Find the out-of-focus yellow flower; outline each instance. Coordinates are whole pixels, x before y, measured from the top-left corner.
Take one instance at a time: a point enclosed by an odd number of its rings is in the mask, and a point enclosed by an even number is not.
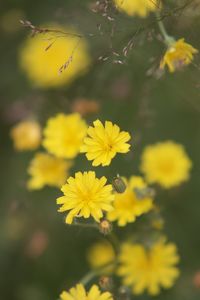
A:
[[[107,241],[103,241],[99,242],[95,243],[97,244],[92,245],[87,254],[87,259],[89,263],[92,268],[97,269],[104,266],[108,265],[108,264],[113,262],[115,258],[115,253],[113,248],[111,244]],[[112,272],[113,268],[113,266],[109,266],[105,268],[103,272],[105,274]]]
[[[37,153],[33,159],[30,163],[30,165],[28,169],[28,172],[31,177],[28,182],[28,188],[32,190],[40,189],[44,187],[46,185],[50,186],[61,187],[64,183],[66,180],[68,176],[68,171],[71,166],[71,162],[66,162],[65,160],[58,158],[52,156],[46,153]]]
[[[77,112],[76,113],[67,115],[63,114],[59,114],[54,117],[49,119],[46,126],[44,130],[44,138],[43,145],[49,153],[53,154],[58,157],[64,158],[68,158],[70,159],[75,157],[79,152],[85,136],[86,135],[87,127],[86,123]]]
[[[84,144],[81,148],[81,152],[86,153],[87,160],[93,160],[92,166],[97,166],[101,165],[104,166],[108,166],[117,153],[128,153],[130,146],[130,144],[126,143],[130,140],[130,136],[128,132],[122,131],[120,133],[120,128],[116,125],[109,121],[106,121],[104,126],[101,121],[97,120],[93,123],[94,127],[90,126],[87,131],[88,137],[84,137]]]
[[[113,300],[113,298],[110,292],[104,292],[102,293],[97,285],[92,285],[92,286],[88,292],[87,292],[82,284],[77,284],[77,285],[69,290],[69,292],[65,291],[62,292],[60,296],[60,299],[63,300]]]
[[[52,33],[52,32],[41,34],[37,34],[34,38],[29,38],[24,44],[20,51],[20,64],[22,68],[27,74],[30,80],[38,86],[46,88],[49,87],[54,87],[68,84],[86,70],[90,62],[86,41],[82,38],[76,36],[77,32],[69,28],[63,28],[57,25],[48,26],[54,30],[58,30],[70,34],[58,33]],[[59,70],[68,60],[69,62],[67,68],[59,75]]]
[[[179,271],[176,265],[179,260],[176,247],[173,243],[166,243],[164,237],[154,244],[150,249],[146,249],[142,244],[124,244],[119,255],[119,259],[120,265],[118,269],[118,275],[122,276],[124,285],[131,286],[134,294],[141,294],[146,290],[151,295],[155,295],[159,293],[161,287],[168,289],[172,287],[175,281],[179,275]]]
[[[192,166],[192,163],[185,150],[183,146],[172,141],[165,141],[167,142],[162,142],[152,145],[146,147],[142,155],[141,162],[141,170],[145,175],[147,182],[152,183],[156,183],[160,184],[164,188],[170,188],[178,185],[183,182],[188,180],[190,175],[190,170]]]
[[[149,197],[148,196],[141,199],[140,199],[135,191],[135,189],[142,189],[147,187],[142,178],[138,176],[132,176],[127,183],[127,187],[124,193],[118,194],[120,193],[115,193],[115,198],[113,203],[114,209],[106,214],[109,221],[117,221],[119,226],[125,226],[127,223],[134,222],[136,218],[137,217],[143,214],[148,212],[153,206],[153,199]]]
[[[72,103],[71,108],[73,112],[75,112],[79,113],[83,116],[85,116],[91,114],[95,114],[99,112],[100,110],[100,102],[93,100],[89,100],[82,98],[78,98]]]
[[[159,9],[159,0],[114,0],[114,4],[115,3],[117,8],[122,11],[131,16],[136,15],[140,16],[141,17],[146,17],[149,13],[158,9]]]
[[[22,121],[15,125],[11,130],[10,134],[14,144],[14,148],[18,151],[34,150],[38,148],[41,142],[41,128],[38,122],[29,120],[25,120],[27,121]]]
[[[162,60],[161,59],[160,68],[162,69],[167,65],[169,69],[170,72],[173,72],[191,63],[192,59],[193,61],[194,54],[198,53],[198,50],[193,47],[189,44],[185,42],[183,38],[176,41],[169,46]]]
[[[66,223],[71,224],[74,217],[80,217],[89,218],[91,215],[98,223],[103,216],[103,211],[108,211],[112,209],[112,203],[114,196],[112,193],[112,185],[106,185],[107,180],[104,176],[98,179],[94,171],[84,172],[85,173],[77,172],[74,178],[72,177],[68,178],[67,183],[62,186],[61,190],[64,194],[64,196],[58,198],[56,203],[62,205],[59,210],[59,212],[70,211],[66,218]]]

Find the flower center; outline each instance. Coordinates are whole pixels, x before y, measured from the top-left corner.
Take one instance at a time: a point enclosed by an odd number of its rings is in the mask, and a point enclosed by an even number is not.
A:
[[[171,174],[173,172],[174,168],[174,164],[171,162],[162,162],[159,167],[160,172],[166,174]]]

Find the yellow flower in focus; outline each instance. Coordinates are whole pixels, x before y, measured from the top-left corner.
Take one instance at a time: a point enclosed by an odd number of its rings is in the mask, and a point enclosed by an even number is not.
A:
[[[71,159],[75,157],[79,152],[84,138],[86,134],[87,128],[86,122],[82,119],[80,115],[76,113],[67,115],[63,114],[59,114],[54,117],[49,119],[46,126],[44,130],[44,136],[43,145],[49,153],[53,154],[58,157]]]
[[[44,187],[46,185],[50,186],[61,187],[64,183],[66,180],[68,176],[68,171],[71,166],[71,163],[59,158],[57,158],[45,153],[37,153],[31,162],[29,168],[28,167],[28,172],[31,177],[28,182],[28,188],[32,190],[40,189]]]
[[[56,25],[50,27],[54,30],[57,30],[71,34],[65,34],[48,32],[44,34],[38,34],[35,36],[27,39],[20,51],[20,56],[19,58],[21,67],[26,73],[31,81],[38,86],[46,88],[51,87],[55,87],[68,84],[86,70],[90,62],[88,50],[86,42],[83,38],[79,38],[74,30],[67,28],[63,28]],[[70,62],[66,69],[59,75],[59,69],[69,60]]]
[[[128,132],[122,131],[120,133],[120,128],[116,125],[109,121],[106,121],[104,126],[101,121],[97,120],[93,123],[94,127],[90,126],[87,131],[88,137],[84,137],[84,144],[81,148],[81,152],[86,153],[87,160],[93,160],[92,166],[97,166],[101,165],[104,166],[108,166],[117,153],[128,153],[130,146],[130,144],[126,143],[130,140],[130,136]]]
[[[183,146],[172,141],[165,141],[167,142],[162,142],[152,145],[146,147],[142,155],[141,162],[141,170],[145,175],[147,182],[152,183],[156,183],[160,184],[164,188],[170,188],[178,185],[183,182],[188,180],[190,175],[189,173],[192,166],[192,163],[185,150]]]
[[[193,59],[193,54],[199,53],[198,52],[198,50],[193,47],[189,44],[185,42],[183,38],[176,41],[171,45],[170,45],[165,54],[162,60],[161,59],[160,68],[162,69],[167,65],[169,69],[170,72],[173,72],[182,67],[186,65],[190,64]]]
[[[137,15],[141,17],[146,17],[149,13],[158,9],[159,9],[159,0],[114,0],[114,4],[115,3],[117,8],[130,16]]]
[[[92,268],[97,269],[101,267],[105,266],[113,262],[115,258],[115,254],[114,250],[112,246],[109,242],[105,241],[101,241],[103,242],[99,242],[91,246],[91,247],[88,251],[87,255],[87,259],[89,263]],[[106,274],[111,273],[113,269],[113,266],[109,266],[105,268],[103,273]]]
[[[108,292],[104,292],[102,293],[97,285],[92,285],[92,286],[88,292],[87,293],[83,285],[84,284],[77,284],[77,285],[69,290],[69,292],[65,291],[62,292],[60,296],[60,299],[63,300],[113,300],[112,294]]]
[[[64,194],[64,196],[58,198],[56,203],[62,205],[59,210],[59,212],[70,211],[66,218],[66,223],[71,224],[74,217],[80,217],[89,218],[91,215],[98,223],[103,216],[103,211],[108,211],[112,209],[112,203],[114,196],[112,193],[112,185],[106,185],[107,180],[104,176],[98,179],[94,171],[84,172],[85,173],[77,172],[74,178],[72,177],[68,178],[67,183],[62,186],[61,190]]]
[[[124,244],[119,255],[119,259],[120,265],[118,269],[118,275],[122,276],[123,280],[123,284],[132,287],[133,294],[142,294],[146,290],[151,295],[155,295],[159,293],[161,287],[168,289],[172,287],[175,281],[179,275],[179,271],[176,265],[179,261],[179,257],[177,253],[177,247],[172,243],[166,243],[165,239],[161,239],[153,245],[150,249],[146,249],[142,244]]]
[[[138,176],[132,176],[127,183],[127,187],[124,193],[115,193],[115,198],[113,203],[114,209],[111,211],[107,213],[107,219],[110,221],[117,221],[119,226],[124,226],[128,223],[134,222],[136,218],[137,217],[143,214],[148,212],[153,206],[153,199],[147,196],[142,199],[140,199],[134,189],[143,189],[147,187],[142,178]]]
[[[40,145],[41,141],[41,128],[38,122],[34,121],[27,120],[18,123],[12,128],[10,134],[14,144],[14,148],[18,151],[33,150],[37,149]]]

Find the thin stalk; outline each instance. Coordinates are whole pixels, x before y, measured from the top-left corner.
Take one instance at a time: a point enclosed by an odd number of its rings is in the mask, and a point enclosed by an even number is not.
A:
[[[156,11],[155,15],[156,14],[157,23],[160,31],[164,39],[165,43],[169,46],[173,45],[171,44],[175,42],[174,38],[170,36],[167,32],[163,22],[162,19],[162,18],[159,11]]]
[[[98,225],[95,223],[86,223],[78,222],[77,220],[75,221],[70,225],[75,226],[76,226],[88,228],[93,228],[98,229]]]
[[[83,284],[83,285],[87,285],[92,279],[99,275],[103,273],[104,271],[105,270],[110,267],[114,267],[116,265],[116,261],[115,261],[111,263],[109,263],[103,266],[96,269],[90,271],[84,276],[82,278],[79,282]]]

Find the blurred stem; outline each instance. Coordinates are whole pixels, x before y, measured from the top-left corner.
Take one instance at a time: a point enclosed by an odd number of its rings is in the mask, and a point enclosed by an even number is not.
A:
[[[105,270],[110,267],[114,267],[116,265],[116,261],[111,262],[113,263],[109,263],[103,266],[90,271],[83,277],[82,278],[79,282],[83,284],[83,285],[87,285],[93,278],[103,273],[104,271]]]
[[[163,37],[165,42],[168,45],[166,46],[171,46],[175,41],[175,39],[169,35],[168,34],[164,25],[163,20],[162,22],[162,17],[159,11],[155,11],[157,12],[154,14],[156,14],[157,22],[159,29]]]
[[[95,223],[83,223],[76,220],[71,224],[71,225],[83,227],[92,228],[98,229],[99,228],[97,224]]]
[[[117,236],[114,232],[112,232],[108,235],[107,236],[108,240],[110,241],[113,246],[114,249],[116,253],[118,253],[120,245],[120,243]]]
[[[86,283],[89,283],[97,274],[95,270],[92,270],[86,274],[80,281],[80,284],[81,282],[84,286],[88,284]]]

